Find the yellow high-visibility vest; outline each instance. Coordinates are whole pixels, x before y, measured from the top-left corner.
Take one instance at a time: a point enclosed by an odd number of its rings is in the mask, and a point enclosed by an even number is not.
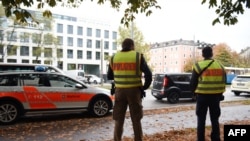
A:
[[[142,73],[140,69],[141,55],[141,54],[135,51],[128,51],[124,52],[117,52],[113,57],[111,61],[111,67],[114,73],[114,79],[116,88],[125,88],[140,87],[142,86],[142,82],[141,79]]]
[[[223,93],[225,90],[226,83],[225,80],[226,80],[225,75],[225,71],[222,65],[220,64],[216,61],[214,61],[200,76],[198,82],[197,89],[196,87],[195,93],[204,94],[214,94]],[[212,60],[205,60],[195,64],[193,67],[195,71],[199,74]]]

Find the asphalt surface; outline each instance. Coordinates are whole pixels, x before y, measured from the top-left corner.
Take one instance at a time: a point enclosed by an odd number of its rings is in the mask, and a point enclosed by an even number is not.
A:
[[[101,118],[93,118],[86,114],[78,113],[72,114],[67,114],[55,116],[49,116],[27,117],[23,119],[17,123],[13,125],[5,126],[0,126],[0,141],[103,141],[112,139],[113,135],[114,122],[111,113],[107,117]],[[155,108],[156,109],[160,110],[167,107],[170,108],[175,106],[178,107],[183,107],[193,105],[196,103],[192,102],[188,102],[182,105],[178,104],[170,106],[165,102],[159,103],[159,101],[154,100],[150,100],[150,91],[148,95],[143,102],[144,110],[148,110],[152,111],[152,114],[145,114],[142,120],[143,132],[148,135],[152,134],[166,131],[171,130],[177,130],[185,128],[196,128],[196,116],[194,110],[177,111],[169,113],[163,111],[158,114],[153,114]],[[250,105],[233,105],[231,106],[222,107],[222,110],[220,119],[220,123],[225,123],[230,121],[241,120],[250,120]],[[133,130],[131,121],[129,116],[125,119],[124,130],[124,136],[131,137],[133,136]],[[230,100],[229,96],[232,95],[228,93],[226,97],[225,101]],[[207,125],[211,125],[210,123],[209,116],[207,118]],[[234,100],[238,100],[243,99],[240,97],[236,99]],[[249,97],[244,97],[245,99],[249,99]],[[159,105],[155,105],[157,101]],[[153,106],[157,106],[153,108]]]
[[[104,118],[91,118],[87,116],[83,117],[78,114],[72,114],[70,115],[65,115],[62,117],[55,117],[49,118],[45,117],[41,118],[27,118],[21,122],[17,124],[9,126],[0,126],[0,141],[103,141],[107,140],[112,139],[113,135],[113,129],[114,125],[113,123],[112,116],[110,115]],[[142,120],[143,132],[148,135],[165,131],[172,130],[176,130],[186,128],[196,127],[196,118],[194,110],[189,110],[187,111],[176,111],[171,113],[151,114],[144,115]],[[220,123],[224,123],[229,121],[242,120],[250,120],[250,105],[233,105],[235,106],[222,107],[222,115],[221,113]],[[124,130],[124,136],[131,137],[133,136],[132,124],[129,116],[125,119]],[[210,122],[209,117],[207,117],[207,125],[211,125]]]

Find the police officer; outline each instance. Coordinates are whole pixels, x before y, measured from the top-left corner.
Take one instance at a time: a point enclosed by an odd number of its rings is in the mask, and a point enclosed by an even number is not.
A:
[[[115,86],[115,102],[113,110],[113,118],[115,122],[114,133],[114,141],[121,141],[123,132],[123,127],[127,108],[129,105],[129,109],[134,131],[134,141],[142,141],[143,133],[141,124],[141,120],[143,116],[143,111],[142,100],[144,92],[150,85],[152,81],[152,73],[147,64],[142,54],[138,53],[139,52],[134,51],[134,42],[131,38],[126,38],[122,43],[122,50],[116,53],[111,59],[107,75],[108,80],[114,80]],[[144,73],[145,80],[144,84],[142,84],[142,73]]]
[[[197,97],[196,109],[197,121],[197,141],[205,141],[205,129],[206,117],[208,109],[209,109],[210,118],[212,127],[211,134],[211,141],[220,141],[220,136],[219,119],[221,112],[220,105],[220,101],[224,98],[222,94],[225,90],[226,78],[226,74],[224,70],[224,68],[220,63],[215,60],[212,59],[213,54],[212,47],[208,46],[202,49],[202,55],[204,58],[204,60],[194,64],[193,69],[192,75],[190,83],[191,88],[196,95]]]

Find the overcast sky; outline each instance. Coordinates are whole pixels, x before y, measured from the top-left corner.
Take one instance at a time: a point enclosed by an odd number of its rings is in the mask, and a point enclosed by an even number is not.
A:
[[[239,15],[238,18],[239,22],[233,26],[226,26],[222,24],[217,24],[214,26],[212,26],[212,22],[217,16],[213,9],[209,9],[207,4],[205,5],[201,5],[201,0],[160,0],[157,2],[161,5],[161,9],[153,9],[153,12],[151,16],[147,17],[143,14],[137,15],[135,21],[136,25],[143,34],[146,42],[151,43],[158,42],[162,42],[179,39],[188,40],[203,41],[209,43],[217,44],[221,43],[225,43],[231,47],[231,49],[240,52],[240,50],[250,46],[250,10],[248,9],[246,10],[244,15]],[[109,21],[113,24],[119,26],[123,13],[123,11],[118,12],[113,9],[108,5],[103,5],[101,6],[97,5],[95,1],[93,2],[84,1],[80,8],[66,11],[63,11],[62,15],[63,14],[75,15],[78,14],[83,17],[99,18],[100,19]],[[60,13],[62,12],[62,8],[57,8],[57,10],[54,9],[55,13],[59,9]]]

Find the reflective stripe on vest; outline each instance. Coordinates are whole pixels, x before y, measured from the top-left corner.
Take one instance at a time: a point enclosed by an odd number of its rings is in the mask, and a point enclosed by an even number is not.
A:
[[[142,86],[141,77],[142,71],[141,73],[140,66],[141,58],[141,54],[135,51],[130,51],[126,52],[117,52],[113,57],[111,61],[111,67],[114,73],[114,78],[115,84],[117,88],[128,88]]]
[[[223,67],[217,62],[215,61],[205,70],[199,78],[198,84],[196,89],[195,92],[195,93],[204,94],[214,94],[223,93],[225,90],[225,71]],[[199,74],[210,62],[212,60],[207,60],[200,62],[196,63],[194,67],[195,71]]]

